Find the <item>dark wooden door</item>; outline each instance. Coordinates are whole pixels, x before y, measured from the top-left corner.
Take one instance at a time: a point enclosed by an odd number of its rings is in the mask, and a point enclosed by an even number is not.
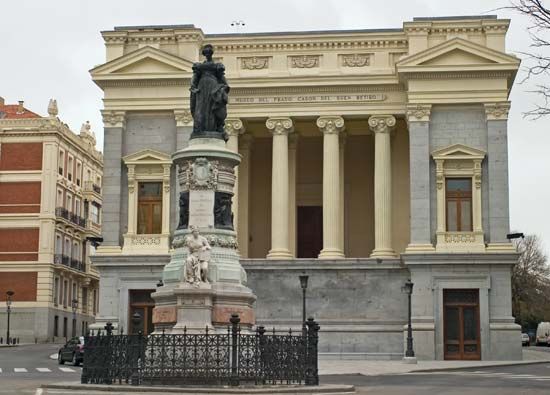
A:
[[[444,290],[444,357],[448,360],[481,360],[480,337],[479,306],[479,290]]]
[[[317,258],[323,246],[323,221],[322,206],[298,206],[297,211],[297,258]]]
[[[146,335],[150,334],[154,329],[152,321],[152,314],[154,306],[154,301],[151,297],[152,290],[130,290],[130,296],[129,323],[129,333],[137,334],[140,331]],[[133,326],[132,317],[135,313],[139,314],[141,318],[139,327]]]

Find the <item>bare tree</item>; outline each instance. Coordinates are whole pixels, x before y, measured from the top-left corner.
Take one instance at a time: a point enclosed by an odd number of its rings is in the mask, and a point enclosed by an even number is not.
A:
[[[517,249],[520,254],[517,265],[513,267],[512,276],[512,289],[513,313],[519,323],[524,327],[533,327],[537,322],[550,320],[550,267],[546,256],[543,251],[539,238],[534,235],[529,235],[517,242]]]
[[[530,47],[534,49],[530,52],[521,52],[525,57],[524,64],[527,64],[524,68],[527,74],[522,83],[529,79],[536,80],[535,88],[532,92],[542,97],[542,104],[536,104],[533,109],[523,115],[534,120],[550,114],[550,85],[546,80],[550,75],[550,8],[546,8],[542,0],[512,0],[510,6],[501,8],[514,11],[529,18],[530,23],[527,29],[532,41]],[[543,82],[537,82],[543,79]]]

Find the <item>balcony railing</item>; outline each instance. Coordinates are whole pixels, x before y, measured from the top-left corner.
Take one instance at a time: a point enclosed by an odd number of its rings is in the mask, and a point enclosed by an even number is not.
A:
[[[56,264],[60,264],[80,271],[85,272],[85,263],[82,262],[77,259],[72,258],[66,255],[60,254],[55,254],[54,257],[54,263]]]
[[[56,211],[56,216],[61,217],[83,228],[87,227],[86,226],[86,219],[82,217],[77,214],[71,212],[65,208],[63,207],[57,207],[55,213]]]
[[[84,191],[92,191],[98,194],[101,194],[101,187],[91,181],[85,181],[84,184]]]

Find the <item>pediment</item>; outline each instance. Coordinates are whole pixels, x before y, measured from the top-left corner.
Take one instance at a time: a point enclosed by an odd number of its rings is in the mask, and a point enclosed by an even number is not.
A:
[[[160,164],[167,164],[172,162],[169,154],[163,152],[150,149],[144,149],[128,155],[122,158],[126,165],[137,165]]]
[[[475,148],[460,144],[455,144],[450,146],[449,146],[436,150],[432,152],[432,156],[434,160],[457,159],[483,159],[487,153],[485,151]]]
[[[438,71],[479,70],[505,70],[503,69],[516,70],[519,66],[520,60],[514,56],[507,54],[461,38],[454,38],[408,57],[401,59],[397,64],[397,68],[399,72]]]
[[[146,46],[129,53],[90,70],[92,77],[95,81],[107,79],[130,78],[138,78],[142,76],[149,78],[153,76],[170,78],[179,77],[189,77],[192,73],[193,62],[150,46]]]

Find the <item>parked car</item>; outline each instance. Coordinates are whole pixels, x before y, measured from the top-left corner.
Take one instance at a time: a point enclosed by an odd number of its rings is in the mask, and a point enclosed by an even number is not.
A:
[[[536,336],[536,345],[539,346],[544,345],[548,345],[548,338],[550,335],[550,322],[540,322],[537,327]]]
[[[528,334],[526,333],[522,333],[521,336],[522,342],[522,346],[529,346],[530,344],[530,339]]]
[[[78,366],[79,364],[83,362],[84,350],[84,337],[75,337],[67,341],[67,342],[64,346],[59,349],[58,356],[58,363],[63,364],[66,362],[71,362],[74,366]]]

